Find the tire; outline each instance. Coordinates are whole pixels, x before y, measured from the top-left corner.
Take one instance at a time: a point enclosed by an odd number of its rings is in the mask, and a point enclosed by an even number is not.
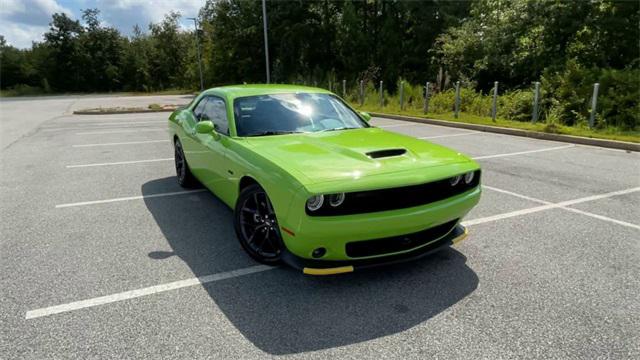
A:
[[[176,139],[174,146],[174,158],[177,180],[180,186],[187,188],[191,188],[196,186],[197,182],[190,170],[183,150],[182,145],[179,139]]]
[[[276,215],[268,196],[263,188],[256,184],[253,184],[243,189],[236,203],[234,215],[234,225],[237,237],[244,250],[255,260],[261,263],[269,265],[275,265],[280,263],[284,246],[277,222]]]

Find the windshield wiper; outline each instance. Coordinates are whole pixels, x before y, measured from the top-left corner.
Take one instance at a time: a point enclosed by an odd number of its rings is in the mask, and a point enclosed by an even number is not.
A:
[[[336,128],[324,129],[319,132],[336,131],[341,130],[354,129],[358,129],[354,127],[337,127],[339,128]]]
[[[247,136],[262,136],[277,135],[288,134],[301,133],[298,131],[283,131],[267,130],[269,131],[265,131],[248,134]]]

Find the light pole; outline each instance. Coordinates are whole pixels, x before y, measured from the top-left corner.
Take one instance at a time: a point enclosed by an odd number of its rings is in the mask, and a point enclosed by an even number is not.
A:
[[[270,82],[269,58],[268,43],[267,19],[266,6],[266,0],[262,0],[263,23],[264,39],[265,54],[266,72],[266,83],[269,84]]]
[[[204,89],[203,76],[202,69],[202,65],[200,52],[200,48],[198,32],[198,25],[197,18],[187,18],[187,20],[194,20],[195,30],[196,46],[198,59],[198,63],[200,80],[200,90],[203,91]]]

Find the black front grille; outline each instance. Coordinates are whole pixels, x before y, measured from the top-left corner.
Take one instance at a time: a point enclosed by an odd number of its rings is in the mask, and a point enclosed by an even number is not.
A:
[[[357,214],[376,212],[407,208],[424,205],[449,198],[456,195],[466,192],[478,186],[480,182],[480,170],[475,171],[473,180],[467,185],[462,178],[457,185],[452,186],[449,178],[433,182],[422,184],[402,187],[356,192],[347,193],[344,201],[339,207],[334,207],[330,206],[329,201],[325,201],[323,206],[319,209],[315,211],[310,211],[306,208],[306,213],[310,216],[331,216]]]
[[[379,255],[409,250],[421,246],[438,239],[448,234],[454,227],[457,223],[458,219],[424,230],[414,233],[398,236],[386,238],[346,243],[346,252],[347,256],[354,258]]]

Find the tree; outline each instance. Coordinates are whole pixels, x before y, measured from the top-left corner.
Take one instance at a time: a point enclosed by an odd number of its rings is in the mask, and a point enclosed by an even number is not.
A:
[[[58,90],[66,91],[71,90],[78,90],[80,85],[83,80],[81,69],[81,56],[79,43],[77,39],[84,30],[78,21],[70,19],[65,13],[54,13],[50,25],[50,30],[44,35],[46,43],[51,49],[51,54],[54,60],[51,67],[49,75]]]
[[[112,91],[121,88],[121,75],[124,49],[123,40],[119,32],[115,28],[103,27],[100,24],[99,15],[100,11],[97,9],[87,9],[82,12],[82,17],[86,24],[86,26],[79,38],[83,66],[84,82],[82,85],[82,90],[89,91]]]
[[[152,54],[149,58],[150,71],[154,74],[153,79],[154,84],[158,88],[178,87],[186,85],[183,73],[185,64],[185,54],[187,53],[188,35],[179,32],[179,20],[181,16],[178,12],[171,12],[165,16],[162,22],[148,25],[151,33]]]
[[[536,0],[480,0],[473,3],[469,19],[458,26],[451,28],[438,38],[434,61],[448,69],[455,77],[475,79],[481,88],[487,90],[494,81],[499,81],[509,87],[530,86],[531,82],[538,81],[545,71],[563,71],[568,60],[587,66],[622,68],[628,66],[638,66],[637,61],[640,50],[638,43],[640,32],[637,25],[640,20],[638,2],[604,0],[570,2],[559,0],[541,2]]]

